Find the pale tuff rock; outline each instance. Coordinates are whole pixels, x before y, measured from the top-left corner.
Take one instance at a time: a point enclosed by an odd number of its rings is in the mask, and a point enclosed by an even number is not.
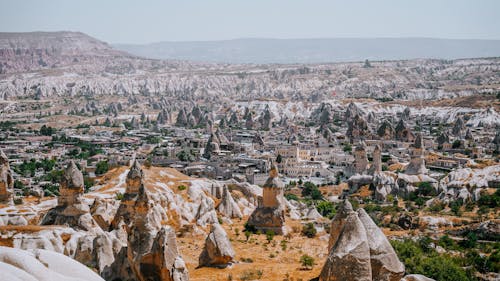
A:
[[[391,172],[379,172],[374,175],[372,184],[375,186],[375,190],[374,195],[376,200],[385,201],[389,194],[397,193],[399,187],[396,180],[397,175]]]
[[[109,229],[112,222],[119,206],[119,201],[115,200],[108,200],[101,198],[96,198],[93,204],[90,209],[90,212],[93,218],[96,222],[101,228],[101,229],[105,230]]]
[[[394,250],[385,236],[363,209],[359,209],[356,213],[352,208],[349,202],[345,200],[340,207],[338,212],[332,221],[330,233],[329,248],[329,254],[319,278],[320,281],[347,280],[363,280],[396,281],[400,280],[404,273],[404,266],[399,260]]]
[[[143,185],[143,172],[137,160],[135,160],[132,165],[127,175],[126,180],[126,189],[117,211],[111,223],[111,229],[117,229],[118,225],[123,221],[127,226],[133,218],[135,201],[137,198],[140,187]]]
[[[347,280],[368,281],[372,281],[372,274],[370,256],[370,249],[365,228],[355,212],[350,212],[345,219],[345,222],[341,232],[336,242],[330,251],[322,270],[319,279],[321,281],[334,281]]]
[[[175,233],[173,229],[167,226],[163,226],[158,232],[151,229],[133,228],[129,238],[127,255],[133,271],[138,280],[154,280],[177,281],[184,281],[189,280],[188,272],[184,262],[180,256],[176,242]]]
[[[147,191],[143,186],[141,186],[134,207],[135,215],[128,232],[127,255],[128,261],[135,275],[138,280],[158,280],[181,281],[188,280],[187,270],[183,264],[175,260],[180,258],[176,242],[174,230],[167,226],[162,226],[156,213]]]
[[[224,267],[228,265],[234,261],[235,253],[227,235],[223,228],[218,224],[212,224],[210,232],[206,239],[204,248],[199,258],[199,266],[217,266]]]
[[[350,202],[346,199],[345,199],[339,207],[339,208],[336,214],[332,220],[330,230],[330,235],[328,249],[331,250],[332,248],[336,243],[339,237],[342,230],[348,214],[354,211],[352,206]]]
[[[259,200],[259,205],[253,212],[248,221],[248,225],[253,226],[257,229],[265,232],[269,230],[274,232],[276,234],[284,234],[285,216],[285,209],[283,193],[284,193],[284,184],[279,178],[278,169],[274,163],[271,169],[269,177],[263,186],[263,193],[262,200]]]
[[[203,196],[200,201],[198,209],[196,213],[195,219],[197,224],[203,227],[204,227],[208,224],[218,223],[217,215],[214,206],[214,202],[210,197],[204,196]]]
[[[66,169],[65,168],[63,179],[60,188],[60,195],[58,198],[58,205],[49,211],[42,220],[41,225],[67,225],[71,227],[82,229],[86,231],[99,227],[90,214],[90,207],[82,201],[82,196],[84,192],[84,187],[83,176],[81,172],[72,160]]]
[[[1,149],[0,152],[0,203],[6,203],[11,204],[13,201],[13,188],[14,182],[7,157]]]
[[[363,224],[366,230],[368,242],[370,249],[370,256],[372,272],[372,276],[374,281],[378,280],[397,281],[404,275],[405,269],[403,264],[399,260],[396,253],[383,233],[375,224],[363,208],[357,211],[359,218]]]
[[[411,158],[410,162],[406,168],[405,173],[411,175],[416,175],[423,174],[427,173],[427,169],[425,166],[425,162],[424,155],[425,147],[424,147],[422,135],[419,133],[416,138],[413,146],[411,150]]]
[[[212,155],[217,154],[220,152],[220,141],[215,133],[211,133],[211,134],[207,142],[206,146],[204,150],[203,157],[207,159],[210,159]]]
[[[28,251],[6,247],[0,247],[0,280],[25,281],[44,281],[57,280],[80,281],[105,281],[100,276],[82,264],[64,255],[55,252],[37,249]]]
[[[217,208],[218,212],[225,216],[229,218],[242,218],[243,216],[240,209],[238,205],[234,200],[226,185],[225,187],[224,185],[224,189],[221,201],[218,207]]]

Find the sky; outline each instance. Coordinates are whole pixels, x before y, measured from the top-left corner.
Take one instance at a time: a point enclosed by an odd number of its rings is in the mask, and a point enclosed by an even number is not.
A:
[[[407,37],[425,37],[459,39],[500,39],[500,0],[352,0],[147,0],[0,0],[0,32],[53,31],[80,31],[109,43],[129,43],[142,44],[163,41],[200,41],[245,38],[282,38]]]

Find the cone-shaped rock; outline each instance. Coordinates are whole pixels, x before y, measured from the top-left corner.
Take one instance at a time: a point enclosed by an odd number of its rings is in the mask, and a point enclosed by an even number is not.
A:
[[[220,213],[227,217],[232,218],[242,218],[243,216],[240,209],[238,205],[234,200],[230,193],[228,188],[225,185],[221,201],[217,209]]]
[[[332,220],[331,226],[330,229],[330,233],[329,244],[328,248],[330,251],[337,241],[344,226],[346,218],[347,218],[348,214],[353,212],[353,208],[350,202],[346,199],[341,203],[341,204],[336,214]]]
[[[350,212],[345,220],[345,224],[339,237],[328,256],[319,278],[320,281],[341,281],[345,280],[368,281],[372,281],[371,271],[370,254],[370,250],[365,229],[356,212]]]
[[[98,226],[90,214],[90,210],[89,206],[82,202],[82,196],[84,192],[84,187],[83,176],[81,172],[72,160],[64,172],[59,191],[60,195],[58,198],[58,205],[47,212],[41,223],[43,225],[66,225],[85,230],[89,230]]]
[[[398,281],[403,277],[405,270],[404,265],[400,262],[396,253],[383,233],[368,215],[364,209],[361,208],[357,210],[358,216],[365,228],[369,246],[370,248],[370,254],[372,273],[372,281]]]
[[[205,246],[199,258],[199,266],[219,266],[224,267],[234,261],[235,253],[227,235],[223,228],[218,224],[212,224],[210,233],[207,237],[205,242]]]

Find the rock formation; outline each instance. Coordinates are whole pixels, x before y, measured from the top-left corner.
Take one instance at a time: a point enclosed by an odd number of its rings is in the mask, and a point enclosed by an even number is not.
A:
[[[456,120],[454,125],[452,129],[452,133],[454,136],[461,137],[464,129],[465,129],[465,123],[462,117],[460,115]]]
[[[59,253],[51,251],[38,249],[28,250],[24,250],[0,246],[0,280],[11,281],[23,280],[27,281],[48,280],[95,281],[105,281],[100,276],[84,265],[79,263],[71,258]]]
[[[403,277],[404,271],[404,266],[399,260],[394,250],[385,236],[362,208],[355,212],[346,200],[340,207],[339,211],[332,221],[330,233],[329,250],[328,256],[319,278],[320,281],[346,280],[387,281],[398,281]]]
[[[360,142],[356,147],[354,150],[354,157],[355,159],[353,165],[353,169],[352,173],[355,174],[365,174],[367,170],[368,166],[368,159],[366,153],[366,146],[364,142]]]
[[[366,120],[359,114],[354,115],[351,119],[348,119],[348,128],[346,134],[351,140],[351,142],[354,140],[364,139],[368,136],[369,130]]]
[[[427,170],[425,166],[424,152],[425,148],[423,141],[422,135],[419,133],[416,138],[413,146],[411,150],[411,158],[410,162],[406,168],[405,173],[411,175],[416,175],[423,174],[427,173]]]
[[[381,151],[380,146],[377,144],[374,149],[372,157],[372,163],[369,170],[369,173],[372,175],[380,173],[382,170]]]
[[[7,157],[1,149],[0,152],[0,203],[4,203],[11,204],[13,201],[13,186],[14,182]]]
[[[260,197],[258,206],[251,215],[248,221],[248,225],[264,232],[264,233],[269,230],[274,232],[276,234],[284,234],[285,219],[284,192],[284,183],[279,178],[278,169],[274,163],[271,169],[269,177],[263,186],[263,195],[261,200]]]
[[[411,130],[407,126],[403,119],[401,119],[398,123],[395,129],[395,136],[396,140],[407,142],[409,142],[414,141],[415,137]]]
[[[231,195],[227,186],[224,186],[224,188],[222,196],[221,201],[217,208],[217,211],[223,215],[230,218],[242,218],[243,216],[241,212],[240,208]]]
[[[377,135],[384,140],[392,140],[394,137],[395,131],[392,125],[389,121],[386,120],[385,119],[377,130]]]
[[[346,199],[339,205],[338,211],[332,220],[330,230],[330,235],[328,248],[330,251],[337,241],[343,228],[348,214],[354,211],[352,206],[350,202]]]
[[[369,216],[364,209],[359,209],[357,212],[359,218],[363,224],[367,234],[368,243],[370,248],[370,254],[372,277],[374,281],[391,280],[397,281],[402,277],[405,271],[404,265],[400,262],[396,253],[383,233],[380,229]]]
[[[149,196],[148,191],[141,184],[134,206],[134,217],[128,230],[127,257],[129,263],[135,275],[138,280],[153,280],[182,281],[189,280],[187,269],[184,262],[181,257],[177,248],[175,232],[171,227],[162,225],[155,213],[153,209],[153,203]]]
[[[143,172],[139,163],[136,159],[134,161],[127,175],[126,180],[126,187],[125,192],[119,206],[114,218],[111,223],[111,229],[117,229],[120,223],[120,222],[124,222],[127,226],[132,219],[134,211],[135,200],[137,199],[138,193],[140,188],[143,183]]]
[[[216,223],[211,225],[211,230],[205,241],[205,246],[199,258],[199,266],[208,266],[225,267],[234,261],[235,253],[232,246],[226,233],[220,224]]]
[[[370,258],[370,249],[365,228],[355,212],[353,211],[348,213],[338,238],[330,251],[320,274],[319,281],[326,281],[355,280],[360,281],[372,281],[372,274]]]
[[[90,214],[90,207],[82,201],[82,196],[84,192],[84,183],[83,176],[81,172],[72,160],[65,170],[59,191],[60,195],[58,198],[58,205],[49,211],[42,220],[41,224],[44,225],[69,225],[68,226],[85,230],[90,230],[96,227],[97,224]]]

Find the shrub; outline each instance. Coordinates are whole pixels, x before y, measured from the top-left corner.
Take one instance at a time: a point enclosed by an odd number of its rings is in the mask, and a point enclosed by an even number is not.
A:
[[[274,231],[270,230],[267,230],[266,233],[266,238],[269,244],[272,241],[275,235]]]
[[[124,198],[124,194],[123,193],[117,192],[115,195],[116,200],[122,200]]]
[[[107,161],[101,161],[96,164],[95,174],[97,175],[101,175],[107,172],[109,168],[108,165]]]
[[[317,210],[321,215],[330,219],[333,218],[333,217],[336,213],[335,205],[331,202],[327,201],[322,201],[318,203],[316,207]]]
[[[178,188],[178,190],[182,191],[187,189],[187,186],[183,185],[179,185]]]
[[[312,269],[312,268],[314,265],[314,258],[306,254],[305,254],[300,257],[300,262],[303,268],[308,269]]]
[[[283,196],[288,200],[292,200],[299,201],[299,199],[297,195],[290,193],[288,193]]]
[[[315,237],[316,233],[317,233],[316,228],[315,228],[313,223],[308,223],[303,226],[302,233],[303,235],[309,238],[311,238]]]

